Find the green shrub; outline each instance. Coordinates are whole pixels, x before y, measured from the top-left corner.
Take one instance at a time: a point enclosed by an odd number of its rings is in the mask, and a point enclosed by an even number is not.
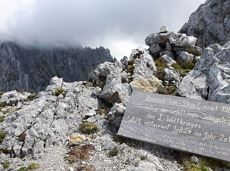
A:
[[[172,86],[163,86],[165,87],[160,86],[158,87],[157,92],[157,93],[161,94],[172,95],[176,95],[176,90],[177,90],[176,86],[170,85]]]
[[[133,75],[135,67],[134,65],[134,61],[128,61],[127,72],[131,74],[132,75]]]
[[[65,91],[62,87],[55,89],[53,93],[53,95],[57,96],[61,95],[65,95],[66,92]]]
[[[34,93],[32,94],[27,97],[27,101],[31,101],[35,99],[37,96],[37,95],[38,94]]]
[[[0,123],[4,121],[5,116],[0,116]]]
[[[117,148],[116,147],[112,149],[111,149],[108,154],[109,157],[113,157],[118,155],[119,152]]]
[[[217,160],[205,157],[201,157],[203,158],[200,158],[198,163],[196,164],[191,161],[188,159],[186,159],[183,161],[184,171],[207,171],[211,170],[209,168],[213,169],[214,170],[219,169],[217,168],[222,168],[228,170],[230,169],[230,163],[228,162]]]
[[[28,167],[21,167],[16,171],[28,171],[27,168]]]
[[[0,131],[0,143],[2,143],[6,136],[6,133],[1,130]]]
[[[7,106],[7,103],[5,102],[0,102],[0,108],[3,108]]]
[[[201,56],[202,52],[202,51],[198,49],[200,48],[191,47],[190,47],[186,48],[186,50],[187,52],[196,56]]]
[[[105,107],[101,107],[101,108],[96,109],[96,113],[103,116],[107,115],[108,112],[109,114],[110,109]]]
[[[10,166],[10,162],[9,161],[5,161],[1,163],[4,169],[8,169]]]
[[[189,63],[187,66],[183,67],[181,66],[177,63],[173,64],[172,63],[172,67],[183,77],[187,75],[194,67],[194,64],[193,63]]]
[[[40,168],[40,165],[37,163],[31,163],[27,168],[27,170],[34,170]]]
[[[155,63],[157,70],[156,77],[161,80],[164,80],[165,73],[164,70],[166,66],[166,64],[160,60],[160,59],[159,57],[156,61],[155,59]]]
[[[184,166],[184,170],[187,171],[209,171],[209,167],[206,166],[205,163],[201,162],[202,163],[195,164],[189,161],[185,161],[183,164]]]
[[[29,171],[34,170],[40,168],[40,165],[37,163],[31,163],[29,166],[25,167],[24,166],[18,169],[18,171]]]
[[[81,123],[79,127],[79,131],[84,134],[93,134],[98,132],[99,130],[98,126],[95,124],[91,122],[87,122],[89,121]]]

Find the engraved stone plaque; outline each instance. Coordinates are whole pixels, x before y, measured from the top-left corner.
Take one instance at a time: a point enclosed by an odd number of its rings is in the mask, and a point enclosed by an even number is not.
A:
[[[197,100],[193,100],[181,97],[172,96],[143,92],[135,90],[130,98],[130,100],[118,132],[118,135],[163,146],[179,150],[193,153],[210,157],[227,161],[230,161],[230,105],[228,104]]]

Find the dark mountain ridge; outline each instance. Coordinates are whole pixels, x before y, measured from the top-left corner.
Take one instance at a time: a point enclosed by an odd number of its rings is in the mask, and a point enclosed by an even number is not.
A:
[[[44,89],[49,83],[50,78],[54,76],[62,77],[67,82],[83,80],[88,80],[90,72],[94,70],[97,65],[105,61],[113,61],[112,57],[109,50],[102,47],[92,49],[88,47],[84,48],[80,47],[73,48],[73,47],[68,48],[66,47],[53,47],[47,48],[31,46],[20,45],[20,44],[8,41],[9,42],[2,42],[0,45],[0,71],[1,69],[0,78],[0,91],[8,91],[13,89],[27,91],[39,91]]]

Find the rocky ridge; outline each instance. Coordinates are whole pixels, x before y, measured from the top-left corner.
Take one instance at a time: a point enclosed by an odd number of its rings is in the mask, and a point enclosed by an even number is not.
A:
[[[96,67],[99,64],[106,61],[114,61],[110,54],[109,50],[102,47],[94,49],[88,48],[76,47],[78,48],[70,48],[66,47],[60,48],[46,48],[31,46],[22,45],[12,42],[2,42],[0,45],[0,71],[1,69],[0,78],[0,91],[10,91],[15,89],[21,91],[28,91],[37,92],[43,90],[48,86],[49,82],[52,77],[57,76],[62,77],[64,80],[69,82],[79,80],[87,80],[90,74]]]
[[[208,0],[198,8],[190,17],[188,22],[181,28],[180,32],[185,33],[188,35],[192,35],[198,38],[198,42],[197,42],[200,47],[204,48],[215,43],[219,43],[220,45],[224,45],[226,42],[230,40],[230,1],[228,0]]]
[[[216,44],[214,44],[205,49],[202,57],[196,65],[194,69],[186,76],[184,78],[178,89],[178,95],[190,98],[199,99],[229,103],[230,103],[230,57],[230,42],[228,42],[223,46]]]
[[[1,111],[0,116],[1,121],[0,128],[0,170],[20,170],[33,168],[39,170],[83,170],[91,171],[95,170],[152,171],[162,171],[166,170],[175,171],[187,169],[190,165],[184,164],[185,154],[173,151],[168,149],[145,143],[130,141],[116,136],[116,132],[119,126],[127,105],[129,97],[135,88],[150,92],[184,96],[190,98],[219,101],[229,103],[229,53],[229,43],[222,47],[218,45],[213,45],[206,49],[201,56],[201,48],[196,46],[196,38],[179,33],[175,33],[162,28],[160,32],[148,36],[145,40],[150,49],[135,48],[129,58],[125,57],[120,61],[108,62],[98,65],[88,81],[64,82],[62,78],[55,77],[51,79],[50,84],[45,90],[36,94],[24,93],[13,91],[2,94],[0,100]],[[188,161],[198,164],[201,158],[187,155]]]

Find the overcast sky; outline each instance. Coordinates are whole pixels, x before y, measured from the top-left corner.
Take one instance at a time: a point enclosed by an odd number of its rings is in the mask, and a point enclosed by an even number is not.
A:
[[[28,43],[38,43],[42,45],[58,45],[62,44],[75,46],[79,42],[84,46],[89,46],[94,47],[102,45],[110,49],[113,56],[120,58],[125,55],[129,56],[132,49],[140,45],[144,45],[144,40],[147,35],[151,33],[158,32],[162,25],[167,25],[171,30],[178,31],[188,19],[190,14],[197,9],[198,6],[206,0],[0,0],[0,39],[8,39],[22,41]]]

